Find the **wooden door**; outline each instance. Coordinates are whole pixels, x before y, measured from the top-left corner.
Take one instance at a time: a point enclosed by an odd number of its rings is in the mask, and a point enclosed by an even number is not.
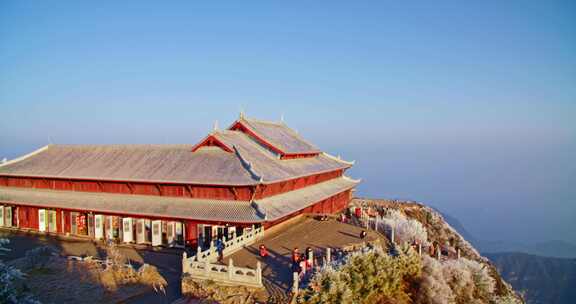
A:
[[[46,210],[44,209],[39,209],[38,212],[39,230],[39,231],[43,232],[46,231]]]
[[[175,241],[177,245],[184,245],[184,231],[182,222],[174,222],[175,228]]]
[[[104,234],[104,220],[103,215],[98,215],[98,214],[94,216],[94,224],[95,230],[94,235],[95,239],[99,240],[103,238]]]
[[[54,210],[47,210],[48,226],[48,231],[51,232],[57,232],[57,228],[56,211]]]
[[[124,218],[122,219],[123,223],[123,240],[126,244],[127,243],[133,242],[133,231],[132,218]]]
[[[151,221],[150,219],[144,219],[144,238],[146,243],[150,243],[151,241],[152,234]]]
[[[171,221],[167,223],[167,242],[169,246],[173,246],[175,241],[175,231],[174,222]]]
[[[162,228],[161,230],[162,225],[162,221],[160,220],[156,220],[152,221],[152,246],[158,246],[162,245]]]
[[[145,234],[146,234],[145,224],[143,219],[136,219],[136,243],[138,244],[142,244],[146,242]]]
[[[5,220],[4,225],[7,227],[12,227],[13,220],[12,217],[12,207],[8,206],[5,206],[4,209],[5,216]]]
[[[78,213],[76,212],[72,212],[70,213],[71,223],[71,234],[77,234],[78,232]]]

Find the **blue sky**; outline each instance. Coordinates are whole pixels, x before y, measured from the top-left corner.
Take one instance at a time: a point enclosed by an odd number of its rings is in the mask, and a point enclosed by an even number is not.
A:
[[[416,1],[406,4],[396,1],[320,1],[204,3],[178,2],[162,3],[155,2],[1,1],[0,16],[0,157],[12,158],[49,143],[196,143],[218,119],[222,127],[233,121],[242,107],[249,116],[277,120],[283,113],[288,124],[327,151],[358,162],[349,175],[365,179],[358,194],[368,196],[410,198],[431,204],[459,218],[473,233],[484,239],[531,240],[562,239],[576,243],[576,130],[576,5],[570,1]]]

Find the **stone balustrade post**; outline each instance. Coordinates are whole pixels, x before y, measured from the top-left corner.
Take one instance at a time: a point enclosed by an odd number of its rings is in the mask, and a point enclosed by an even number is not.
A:
[[[199,245],[197,248],[196,257],[196,261],[201,261],[201,248]]]
[[[261,287],[262,285],[262,271],[261,262],[259,261],[257,261],[256,268],[256,278],[257,282]]]
[[[186,251],[183,252],[182,263],[182,272],[184,273],[188,273],[189,271],[189,264]]]
[[[213,240],[211,240],[210,245],[209,251],[209,255],[212,255],[214,253],[215,249],[215,243],[214,245],[215,241]]]
[[[391,232],[390,240],[394,245],[395,241],[395,229],[392,225]]]
[[[326,259],[327,265],[331,265],[331,248],[329,247],[327,248],[326,249]]]
[[[234,268],[233,259],[231,258],[229,259],[228,270],[228,278],[231,282],[233,280],[233,276],[235,272]]]
[[[208,278],[210,277],[210,264],[207,260],[205,261],[204,262],[204,267],[205,277]]]
[[[293,272],[293,282],[292,291],[294,295],[296,295],[298,294],[299,284],[299,276],[298,272]]]
[[[311,266],[312,265],[314,264],[314,255],[313,250],[310,250],[310,252],[308,252],[308,256],[307,258]]]
[[[422,245],[420,242],[418,245],[418,253],[420,257],[422,254]]]

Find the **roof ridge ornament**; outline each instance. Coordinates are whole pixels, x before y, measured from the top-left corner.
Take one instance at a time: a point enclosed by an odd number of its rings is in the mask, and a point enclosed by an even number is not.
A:
[[[356,183],[360,183],[362,180],[361,178],[357,179],[354,179],[348,176],[344,175],[342,177],[346,180]]]
[[[22,156],[11,160],[7,160],[6,162],[0,162],[0,167],[3,166],[18,162],[19,161],[24,160],[35,155],[40,153],[48,149],[48,148],[53,146],[53,144],[48,144],[50,145],[46,145],[34,151]]]
[[[354,165],[355,163],[355,161],[346,161],[342,159],[341,159],[340,155],[336,156],[334,156],[326,152],[322,152],[322,156],[323,155],[333,160],[346,164],[350,165]]]

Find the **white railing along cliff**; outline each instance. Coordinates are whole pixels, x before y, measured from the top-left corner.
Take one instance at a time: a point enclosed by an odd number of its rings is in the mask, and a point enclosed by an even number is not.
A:
[[[215,264],[218,258],[215,242],[211,242],[210,248],[203,251],[198,246],[196,256],[188,257],[185,251],[183,254],[182,265],[183,274],[192,276],[192,278],[204,280],[211,280],[224,283],[238,284],[255,287],[262,287],[262,272],[260,262],[258,262],[255,269],[239,267],[234,266],[232,259],[229,259],[229,264],[225,265]],[[253,228],[239,236],[233,235],[229,240],[223,241],[224,245],[223,255],[227,256],[255,242],[259,239],[264,236],[264,227],[254,228]]]
[[[209,263],[208,261],[198,262],[199,261],[184,262],[183,267],[183,272],[195,279],[206,280],[211,280],[217,282],[229,284],[234,284],[260,288],[263,287],[262,278],[262,270],[260,262],[257,262],[255,269],[234,266],[232,259],[229,259],[228,265],[224,265]],[[186,252],[183,255],[183,260],[186,261]]]
[[[229,255],[241,249],[246,246],[250,245],[259,239],[264,236],[264,230],[263,226],[258,228],[254,228],[247,232],[244,232],[241,236],[236,236],[234,232],[230,239],[222,242],[224,246],[223,255],[225,256]],[[215,241],[212,241],[209,248],[203,251],[198,246],[197,250],[196,255],[189,258],[194,261],[205,261],[214,262],[217,260],[218,256],[215,244]]]

